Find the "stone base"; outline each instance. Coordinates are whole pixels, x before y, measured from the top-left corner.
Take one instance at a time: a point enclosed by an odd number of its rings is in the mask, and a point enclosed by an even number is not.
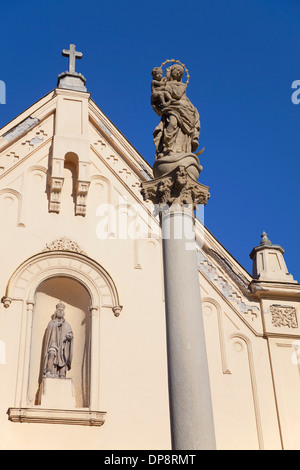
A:
[[[42,384],[41,407],[45,408],[54,409],[74,409],[76,405],[74,392],[73,381],[72,379],[46,378],[44,378]]]
[[[75,73],[65,72],[58,76],[58,80],[57,87],[71,90],[80,91],[86,92],[87,90],[85,86],[86,79],[82,76],[84,75],[74,72]]]
[[[192,153],[179,153],[177,154],[173,154],[166,156],[160,158],[156,160],[153,166],[153,173],[155,178],[159,178],[173,171],[178,167],[184,167],[187,174],[196,182],[203,168],[200,164],[198,157]]]

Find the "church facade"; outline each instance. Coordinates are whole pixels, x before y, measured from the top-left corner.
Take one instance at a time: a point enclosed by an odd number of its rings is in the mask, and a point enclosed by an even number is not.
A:
[[[0,281],[0,449],[147,449],[152,450],[171,449],[164,287],[160,225],[151,202],[142,200],[141,183],[153,178],[152,169],[95,103],[86,89],[84,77],[71,64],[69,71],[59,76],[57,87],[0,130],[0,210],[2,225],[0,233],[1,270]],[[272,244],[265,232],[251,253],[253,272],[251,277],[197,218],[195,223],[199,284],[201,294],[217,449],[300,449],[299,365],[300,327],[300,286],[286,268],[282,246]]]

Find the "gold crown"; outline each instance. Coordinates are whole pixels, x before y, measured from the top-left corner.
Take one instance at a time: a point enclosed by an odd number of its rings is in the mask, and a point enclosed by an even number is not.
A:
[[[187,69],[184,64],[183,64],[178,60],[173,59],[169,59],[167,60],[161,64],[161,67],[163,67],[168,63],[178,64],[182,66],[187,75],[187,77],[186,86],[189,82],[190,76]]]

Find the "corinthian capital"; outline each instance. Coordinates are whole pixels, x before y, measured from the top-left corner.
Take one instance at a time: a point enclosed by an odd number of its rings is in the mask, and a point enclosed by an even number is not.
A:
[[[169,208],[173,206],[184,208],[188,206],[194,210],[198,204],[206,204],[210,196],[208,187],[201,184],[191,177],[184,166],[179,166],[171,172],[159,177],[141,184],[142,189],[141,192],[144,200],[151,200],[158,210],[159,212],[163,206]]]

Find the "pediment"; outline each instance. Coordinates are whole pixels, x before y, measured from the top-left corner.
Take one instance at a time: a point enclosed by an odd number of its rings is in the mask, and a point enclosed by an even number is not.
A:
[[[60,90],[56,89],[29,108],[0,130],[0,188],[9,187],[12,181],[21,176],[33,166],[40,165],[46,172],[51,173],[51,160],[53,149],[53,140],[57,131],[57,109]],[[143,158],[89,96],[89,94],[85,93],[88,97],[88,127],[87,131],[90,148],[90,155],[84,158],[91,161],[90,172],[90,177],[94,178],[103,172],[103,168],[108,169],[123,185],[129,192],[142,202],[139,191],[141,181],[152,178],[152,169]],[[76,97],[76,91],[72,95]],[[70,151],[75,150],[70,147]]]
[[[26,198],[24,194],[28,189],[27,175],[31,174],[42,178],[47,188],[53,178],[54,159],[63,166],[64,152],[67,153],[69,143],[73,145],[72,150],[84,139],[86,140],[86,155],[80,157],[84,166],[88,167],[88,175],[82,178],[85,188],[79,195],[83,199],[92,187],[107,185],[110,194],[108,202],[112,202],[111,194],[113,190],[123,200],[139,204],[151,219],[153,233],[159,234],[158,219],[152,215],[152,204],[143,200],[140,190],[140,182],[152,179],[152,168],[90,97],[89,93],[55,89],[0,130],[0,199],[3,194],[17,200],[18,208],[17,226],[22,227],[26,226]],[[199,244],[198,269],[214,287],[219,294],[236,307],[243,317],[256,318],[257,306],[251,300],[251,295],[248,286],[252,278],[221,245],[206,228],[203,228],[205,243]],[[61,122],[59,103],[64,97],[69,100],[86,99],[86,126],[83,137],[71,133],[70,127],[62,125],[66,136],[61,137],[62,132],[58,129]],[[55,142],[56,136],[59,142],[59,151],[55,150]],[[59,186],[61,177],[57,173],[55,176]],[[201,224],[197,224],[198,239]],[[61,189],[54,187],[54,192]]]
[[[37,152],[48,155],[53,136],[53,132],[55,112],[55,99],[52,94],[49,94],[45,103],[43,98],[39,107],[37,103],[0,130],[0,181],[8,175],[10,176],[12,172],[15,168],[19,167],[21,163],[27,160],[34,160]]]

